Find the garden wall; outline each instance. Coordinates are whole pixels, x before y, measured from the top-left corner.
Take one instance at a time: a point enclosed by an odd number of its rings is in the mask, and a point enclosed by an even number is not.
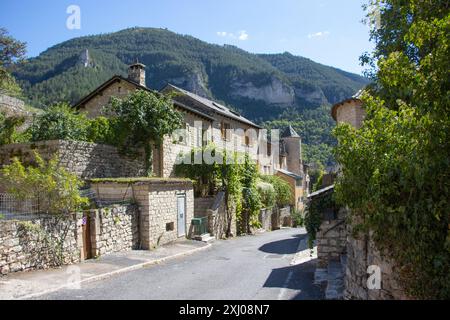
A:
[[[143,156],[130,157],[119,154],[118,149],[112,146],[83,142],[58,140],[34,143],[18,144],[13,144],[0,147],[0,166],[9,164],[14,157],[18,157],[22,162],[29,163],[34,163],[34,151],[38,152],[46,161],[54,156],[58,154],[60,165],[83,179],[92,178],[132,177],[145,175],[145,162]]]
[[[87,251],[90,251],[88,256],[95,257],[112,253],[131,250],[139,248],[139,212],[137,207],[132,205],[114,206],[97,210],[90,210],[88,215],[90,224],[89,232],[87,232],[86,219],[80,214],[65,218],[46,215],[38,215],[32,216],[27,220],[0,220],[0,275],[5,275],[12,272],[26,271],[38,269],[43,269],[76,263],[83,261]],[[83,239],[90,236],[90,245]]]
[[[398,284],[396,277],[396,268],[392,262],[388,259],[376,248],[374,243],[370,234],[360,234],[357,238],[351,237],[352,231],[348,225],[347,254],[347,261],[345,279],[345,290],[344,295],[345,299],[368,300],[398,300],[409,299],[408,297]],[[381,270],[381,289],[374,290],[370,290],[367,285],[367,279],[371,276],[368,272],[368,266],[378,266]]]
[[[61,265],[80,262],[81,250],[83,250],[82,233],[82,221],[80,216],[76,216],[69,219],[62,219],[50,216],[37,216],[29,221],[0,221],[0,274],[4,275],[13,272],[24,271],[36,269],[44,269]]]

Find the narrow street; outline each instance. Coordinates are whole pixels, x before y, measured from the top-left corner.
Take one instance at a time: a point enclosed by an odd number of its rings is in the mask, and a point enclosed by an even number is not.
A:
[[[104,280],[87,284],[78,290],[63,290],[44,296],[37,299],[71,299],[75,300],[132,299],[163,300],[167,299],[182,300],[288,300],[321,299],[322,295],[319,288],[313,285],[314,261],[296,265],[290,265],[297,251],[306,250],[306,231],[302,229],[284,229],[278,231],[224,241],[217,241],[207,250],[182,258],[158,265],[120,275]]]

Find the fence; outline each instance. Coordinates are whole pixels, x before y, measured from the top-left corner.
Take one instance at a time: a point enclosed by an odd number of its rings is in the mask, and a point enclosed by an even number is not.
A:
[[[29,219],[33,215],[40,214],[39,205],[38,200],[31,198],[19,199],[10,194],[0,193],[0,218],[5,219]]]

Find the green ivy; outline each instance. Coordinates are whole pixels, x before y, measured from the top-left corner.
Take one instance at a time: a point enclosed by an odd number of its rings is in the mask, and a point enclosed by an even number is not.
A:
[[[321,195],[314,197],[310,199],[307,205],[305,214],[304,223],[306,229],[308,233],[308,244],[310,249],[313,249],[314,241],[317,240],[317,234],[320,230],[320,227],[323,221],[323,215],[326,210],[330,208],[336,212],[338,209],[333,197],[333,192],[326,192]]]

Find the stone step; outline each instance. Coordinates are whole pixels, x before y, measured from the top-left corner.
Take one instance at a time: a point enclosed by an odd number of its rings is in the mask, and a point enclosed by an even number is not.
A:
[[[211,243],[215,241],[215,238],[213,237],[208,233],[200,236],[195,236],[194,240],[200,241],[206,243]]]

